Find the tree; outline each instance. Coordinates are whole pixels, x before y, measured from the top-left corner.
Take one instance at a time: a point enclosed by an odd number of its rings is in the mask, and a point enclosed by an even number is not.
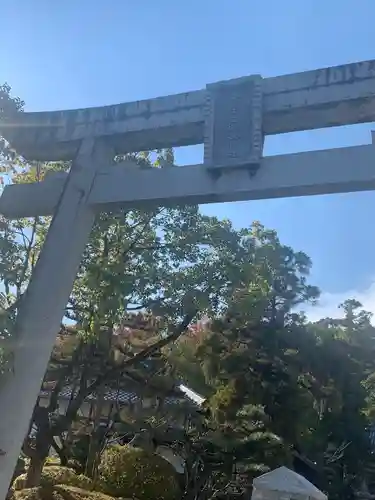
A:
[[[351,498],[361,479],[372,481],[373,459],[369,448],[368,429],[375,414],[374,331],[370,316],[357,301],[349,300],[343,304],[344,319],[326,318],[312,325],[295,307],[318,299],[319,290],[308,282],[311,261],[308,256],[281,243],[275,231],[268,230],[258,222],[237,232],[228,221],[202,215],[197,206],[144,210],[117,210],[97,216],[66,310],[66,318],[76,326],[70,328],[63,325],[44,382],[54,382],[48,409],[37,402],[32,420],[35,434],[26,439],[24,448],[32,459],[28,480],[30,485],[37,484],[44,461],[52,445],[65,462],[69,456],[69,439],[65,439],[77,420],[78,410],[89,395],[96,396],[94,416],[91,423],[92,436],[88,440],[88,472],[93,475],[103,444],[103,434],[97,433],[105,389],[112,386],[130,386],[141,394],[162,398],[177,393],[176,380],[182,379],[208,399],[201,410],[181,409],[188,424],[179,437],[173,427],[176,413],[162,408],[152,422],[147,411],[138,414],[128,425],[129,434],[137,440],[144,430],[156,442],[166,441],[183,451],[187,465],[186,496],[207,498],[233,484],[233,467],[245,472],[248,480],[255,471],[291,462],[296,455],[309,458],[317,474],[317,483],[334,498]],[[0,297],[0,373],[11,370],[12,328],[18,308],[50,223],[50,217],[14,221],[0,220],[0,279],[3,285]],[[0,165],[7,182],[39,182],[49,175],[68,171],[71,164],[27,162],[15,154],[5,140],[0,140]],[[118,159],[130,162],[137,168],[173,168],[173,150],[130,154]],[[0,88],[0,112],[5,120],[22,111],[23,102],[12,97],[8,85]],[[68,384],[73,390],[66,414],[58,415],[56,411],[60,393]]]
[[[241,231],[240,250],[236,257],[242,278],[232,290],[232,297],[224,311],[210,321],[196,326],[171,349],[169,355],[172,364],[183,379],[208,398],[207,405],[211,415],[210,424],[215,430],[214,435],[222,439],[214,445],[230,451],[231,464],[226,473],[226,482],[230,481],[230,472],[235,465],[245,473],[250,482],[253,473],[291,461],[292,448],[305,428],[301,413],[307,408],[312,411],[312,395],[300,383],[302,359],[298,359],[297,350],[303,322],[301,317],[292,313],[292,307],[304,301],[315,300],[319,291],[307,283],[308,272],[311,264],[307,256],[282,245],[274,232],[265,230],[258,222],[249,229]]]
[[[231,393],[230,407],[234,420],[243,405],[261,405],[268,420],[265,428],[281,438],[288,459],[304,456],[316,470],[317,485],[330,492],[330,496],[351,496],[359,484],[359,478],[366,477],[372,465],[367,428],[372,407],[374,333],[369,314],[360,309],[361,305],[349,299],[343,306],[345,314],[344,320],[328,319],[310,325],[304,316],[293,313],[293,306],[317,298],[317,289],[308,285],[307,280],[310,263],[307,257],[288,248],[282,248],[275,235],[256,224],[248,241],[251,253],[247,260],[250,270],[246,284],[235,291],[235,297],[224,314],[180,340],[177,346],[171,350],[170,357],[179,373],[212,401],[219,395]],[[247,268],[241,265],[242,272]]]
[[[3,216],[0,216],[0,281],[3,286],[0,295],[0,377],[12,369],[12,328],[20,299],[28,278],[30,239],[26,236],[20,223],[6,220]],[[15,170],[22,160],[18,158],[5,139],[0,136],[0,179],[2,188],[10,174]],[[24,104],[19,98],[12,97],[9,84],[0,85],[0,122],[4,122],[18,112],[22,112]]]
[[[67,318],[77,324],[81,338],[87,343],[87,339],[95,339],[84,347],[82,341],[76,351],[74,363],[78,363],[79,370],[64,366],[49,409],[35,408],[33,421],[43,435],[38,452],[39,472],[57,429],[59,437],[71,425],[84,399],[105,386],[116,381],[124,372],[124,368],[113,367],[110,352],[112,332],[129,312],[146,310],[161,318],[159,333],[163,338],[149,351],[145,349],[143,354],[125,362],[134,365],[146,359],[157,349],[181,335],[194,314],[215,313],[224,307],[232,295],[238,279],[235,263],[242,252],[242,235],[235,231],[229,222],[202,215],[196,206],[173,208],[159,208],[151,211],[137,210],[128,211],[122,210],[98,215],[76,279],[66,312]],[[69,165],[64,163],[30,164],[22,163],[12,176],[12,182],[37,182],[43,180],[46,175],[68,170]],[[46,431],[50,418],[46,415],[55,412],[57,394],[63,382],[68,377],[73,378],[78,387],[76,396],[71,402],[63,423],[55,424]],[[32,221],[26,220],[21,221],[23,231],[32,235],[28,256],[29,272],[37,258],[49,225],[49,218],[39,217]],[[171,151],[158,151],[156,163],[152,164],[149,154],[131,155],[128,161],[136,162],[139,168],[160,168],[162,161],[169,161],[172,155]],[[91,363],[92,356],[100,357],[102,365],[98,376],[98,361]],[[173,333],[165,340],[172,328]]]
[[[108,448],[104,454],[100,469],[100,478],[102,483],[106,488],[106,492],[115,496],[128,497],[135,497],[141,500],[155,499],[156,500],[173,500],[179,496],[180,492],[174,469],[167,461],[152,453],[148,453],[142,449],[130,446],[115,446]]]
[[[340,319],[325,318],[310,327],[317,337],[318,344],[314,354],[310,359],[315,367],[316,380],[320,388],[319,393],[320,418],[316,427],[314,441],[308,440],[306,444],[310,447],[311,453],[320,465],[321,475],[325,474],[329,483],[324,486],[331,491],[331,497],[352,498],[354,489],[359,487],[362,480],[373,481],[367,471],[373,468],[373,457],[368,434],[368,426],[371,422],[371,380],[374,369],[374,329],[370,321],[369,313],[361,309],[361,305],[358,301],[348,300],[340,306],[344,311],[344,318]]]

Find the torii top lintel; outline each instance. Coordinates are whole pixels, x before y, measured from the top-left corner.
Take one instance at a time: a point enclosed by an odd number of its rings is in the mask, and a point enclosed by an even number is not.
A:
[[[91,136],[104,137],[113,145],[117,153],[151,150],[157,148],[199,144],[204,142],[204,111],[207,89],[145,100],[109,106],[61,111],[20,113],[0,126],[1,133],[19,153],[30,160],[51,161],[72,159],[75,155],[80,140]],[[375,60],[372,60],[276,77],[262,79],[263,105],[263,134],[272,134],[375,121]]]

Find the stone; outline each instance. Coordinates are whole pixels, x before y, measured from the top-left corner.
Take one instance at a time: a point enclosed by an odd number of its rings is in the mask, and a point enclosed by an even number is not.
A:
[[[207,86],[206,110],[205,115],[204,160],[205,165],[210,168],[226,168],[248,166],[260,163],[263,147],[262,118],[262,78],[256,75],[219,83]]]

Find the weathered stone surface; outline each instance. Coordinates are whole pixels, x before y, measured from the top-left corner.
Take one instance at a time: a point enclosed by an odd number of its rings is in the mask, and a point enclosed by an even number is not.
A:
[[[263,145],[262,122],[262,78],[257,75],[251,77],[247,77],[211,85],[207,87],[204,146],[204,164],[210,168],[229,168],[255,164],[259,164],[262,154]]]
[[[29,159],[42,160],[72,159],[77,151],[80,138],[107,136],[118,153],[203,143],[205,115],[206,90],[191,92],[110,106],[50,112],[21,113],[12,119],[12,125],[19,123],[19,127],[0,126],[0,131],[18,151]],[[375,61],[363,62],[263,79],[263,133],[272,134],[372,121],[375,113]]]
[[[28,288],[27,301],[23,303],[17,318],[16,330],[19,340],[14,358],[14,373],[2,391],[1,406],[4,410],[0,422],[1,449],[0,460],[0,499],[5,496],[14,469],[51,351],[82,253],[95,217],[94,210],[107,210],[119,205],[130,208],[170,204],[203,203],[344,192],[375,189],[375,173],[373,167],[374,149],[373,145],[263,158],[256,176],[252,178],[242,169],[227,170],[217,178],[208,173],[206,166],[196,165],[188,168],[142,169],[117,167],[107,168],[116,153],[201,143],[204,138],[204,111],[206,92],[201,91],[108,107],[47,113],[19,113],[0,125],[0,130],[18,151],[29,159],[42,160],[75,159],[67,181],[63,178],[51,178],[37,185],[7,186],[0,200],[0,213],[13,217],[51,214],[56,209],[45,244]],[[359,63],[263,80],[263,133],[270,134],[372,121],[375,113],[375,61]],[[59,286],[53,287],[53,293],[44,294],[52,275]],[[246,112],[241,119],[246,121]],[[20,391],[25,395],[19,399]]]
[[[89,203],[96,210],[107,211],[119,206],[128,209],[160,206],[167,201],[169,205],[211,203],[284,197],[329,194],[342,192],[363,191],[375,189],[375,171],[373,167],[375,150],[373,144],[346,148],[298,153],[291,155],[284,155],[265,157],[261,160],[261,166],[256,176],[251,178],[246,170],[226,169],[220,178],[214,179],[203,164],[180,168],[156,169],[141,170],[117,166],[98,174],[90,192]],[[64,179],[57,179],[53,183],[47,182],[13,185],[6,187],[0,199],[0,213],[9,218],[18,218],[30,216],[51,215],[56,207],[64,186]]]

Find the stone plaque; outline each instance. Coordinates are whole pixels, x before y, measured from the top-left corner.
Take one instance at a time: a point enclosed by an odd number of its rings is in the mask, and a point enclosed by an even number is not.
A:
[[[256,75],[213,84],[207,86],[207,94],[205,124],[204,155],[204,163],[210,168],[228,168],[259,164],[262,156],[263,144],[262,121],[262,77]]]

